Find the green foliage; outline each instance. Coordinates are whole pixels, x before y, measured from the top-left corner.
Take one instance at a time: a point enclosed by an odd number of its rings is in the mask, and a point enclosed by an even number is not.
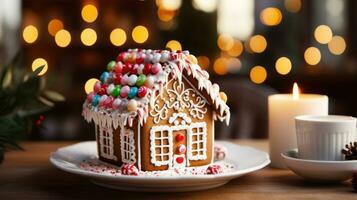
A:
[[[47,111],[54,106],[54,101],[64,101],[65,99],[62,95],[54,91],[49,90],[45,90],[45,78],[37,75],[40,73],[44,66],[39,67],[33,72],[28,72],[27,68],[20,65],[20,57],[18,54],[10,64],[2,66],[0,66],[0,163],[3,161],[5,152],[12,149],[19,150],[23,149],[16,143],[23,135],[31,130],[34,118],[42,113]]]

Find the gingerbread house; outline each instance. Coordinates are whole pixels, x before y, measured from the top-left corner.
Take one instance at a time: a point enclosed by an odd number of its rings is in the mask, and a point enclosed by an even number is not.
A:
[[[207,165],[213,162],[214,130],[214,120],[224,121],[228,124],[230,116],[229,108],[226,104],[226,97],[224,93],[220,92],[218,84],[212,84],[206,71],[201,69],[197,63],[197,59],[187,51],[147,50],[132,49],[118,55],[116,61],[109,62],[107,69],[100,77],[100,81],[95,84],[92,92],[88,95],[83,107],[83,116],[89,122],[94,120],[98,147],[98,155],[101,160],[120,166],[128,163],[136,165],[139,170],[146,171],[177,169],[186,167]]]

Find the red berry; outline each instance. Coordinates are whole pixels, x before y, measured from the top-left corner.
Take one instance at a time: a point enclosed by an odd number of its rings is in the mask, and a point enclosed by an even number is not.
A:
[[[176,141],[178,141],[179,142],[184,140],[185,138],[186,137],[182,134],[178,134],[177,136],[176,134]]]
[[[125,74],[126,74],[130,72],[132,68],[132,64],[128,63],[127,63],[123,66],[122,73]]]
[[[176,162],[180,164],[184,162],[184,158],[182,157],[177,157],[176,160]]]
[[[137,93],[138,97],[142,98],[145,97],[148,91],[148,88],[145,86],[141,86],[138,91],[138,95]]]
[[[144,66],[144,69],[142,70],[143,74],[147,75],[148,74],[151,72],[152,64],[148,63],[147,62]]]

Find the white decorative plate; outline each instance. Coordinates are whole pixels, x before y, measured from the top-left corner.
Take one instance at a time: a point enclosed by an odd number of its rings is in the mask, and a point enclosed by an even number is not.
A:
[[[267,153],[247,146],[241,146],[228,142],[220,141],[216,141],[216,143],[226,147],[228,150],[228,155],[224,162],[231,164],[235,167],[228,172],[214,175],[167,176],[159,176],[155,177],[145,176],[129,176],[123,175],[115,176],[108,174],[99,173],[86,170],[80,167],[80,164],[85,160],[89,160],[97,157],[97,148],[95,140],[90,142],[83,142],[58,149],[56,152],[52,153],[50,159],[51,163],[58,168],[67,172],[84,176],[91,180],[95,184],[110,188],[132,191],[161,192],[176,192],[202,190],[217,187],[225,184],[229,181],[233,179],[260,169],[271,163]]]
[[[286,166],[290,169],[295,173],[309,180],[316,181],[335,182],[344,181],[352,178],[352,174],[357,171],[357,160],[341,161],[329,161],[313,160],[309,160],[301,159],[297,158],[298,153],[297,149],[293,149],[285,152],[281,154],[284,159]]]

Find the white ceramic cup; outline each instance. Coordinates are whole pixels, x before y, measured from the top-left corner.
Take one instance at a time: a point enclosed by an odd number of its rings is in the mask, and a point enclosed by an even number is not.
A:
[[[299,158],[303,159],[314,160],[327,160],[334,161],[343,160],[343,155],[341,151],[345,145],[352,141],[356,138],[356,118],[348,116],[330,115],[325,116],[309,115],[304,115],[295,117],[295,121],[297,138],[298,154]]]

